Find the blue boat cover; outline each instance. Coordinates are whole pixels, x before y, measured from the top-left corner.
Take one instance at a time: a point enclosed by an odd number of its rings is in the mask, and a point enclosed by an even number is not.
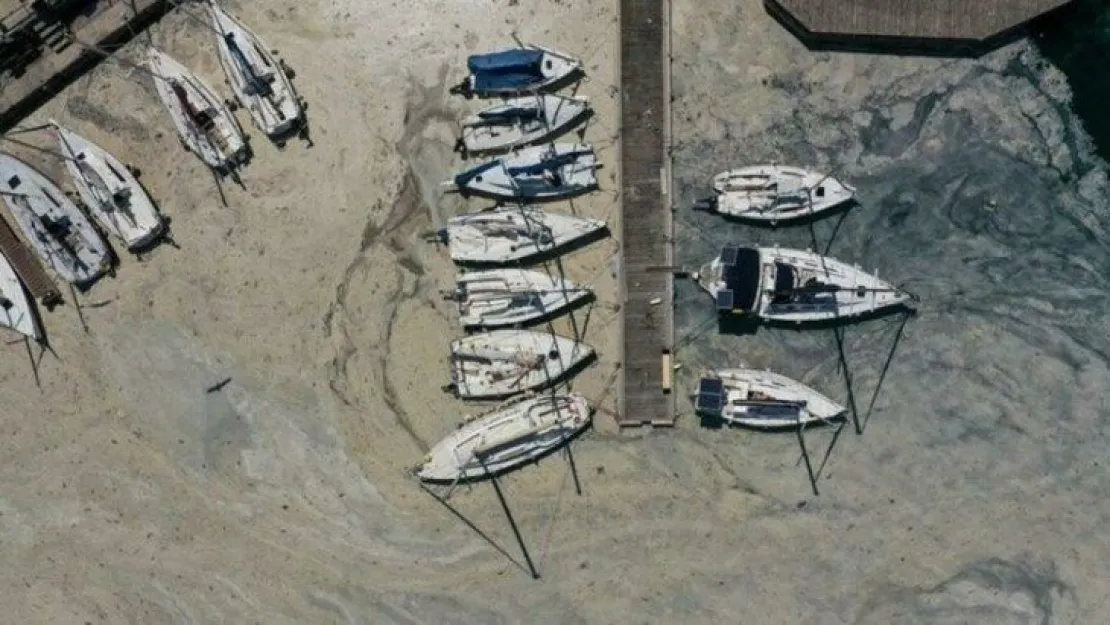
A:
[[[742,312],[747,312],[752,310],[758,298],[760,279],[760,255],[757,249],[727,245],[722,249],[721,256],[723,267],[722,275],[726,288],[718,293],[717,306],[720,311],[728,310]]]
[[[511,167],[507,168],[508,174],[513,177],[519,176],[538,175],[547,170],[556,169],[560,167],[574,163],[580,155],[579,151],[573,153],[557,155],[553,158],[547,159],[535,164],[517,167]]]
[[[500,160],[492,160],[460,173],[455,176],[454,181],[456,187],[461,188],[468,186],[471,181],[480,176],[485,172],[499,165]]]
[[[695,402],[695,411],[700,414],[714,416],[721,416],[725,405],[725,390],[722,380],[715,378],[702,378],[699,382],[698,392]]]
[[[484,121],[492,123],[502,121],[513,121],[518,120],[525,122],[536,120],[541,118],[540,110],[535,107],[514,107],[506,109],[482,111],[478,113],[478,117]]]
[[[544,51],[528,49],[514,49],[486,54],[469,56],[467,63],[468,68],[473,76],[472,90],[479,92],[491,92],[524,90],[545,80],[541,66]]]

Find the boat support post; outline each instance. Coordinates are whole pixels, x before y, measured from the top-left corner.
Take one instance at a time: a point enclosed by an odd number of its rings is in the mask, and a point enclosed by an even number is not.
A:
[[[540,575],[536,570],[533,562],[527,549],[517,525],[497,480],[496,476],[490,472],[483,459],[479,456],[477,460],[491,481],[497,496],[525,559],[533,579],[539,579]]]

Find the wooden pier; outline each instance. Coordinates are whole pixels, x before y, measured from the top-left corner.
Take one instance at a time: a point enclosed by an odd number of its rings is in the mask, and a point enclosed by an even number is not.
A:
[[[673,218],[670,190],[671,170],[669,155],[670,115],[669,76],[669,0],[620,0],[620,47],[621,115],[619,172],[621,193],[621,341],[623,345],[622,380],[618,410],[620,426],[649,425],[673,426],[675,419],[675,403],[672,385],[673,313]]]
[[[81,42],[112,51],[163,15],[171,5],[167,0],[98,0],[85,3],[86,10],[62,22],[49,15],[36,16],[27,26],[31,40],[28,58],[25,62],[11,63],[0,68],[0,132],[6,132],[82,74],[103,60],[103,55],[71,40],[70,31]]]

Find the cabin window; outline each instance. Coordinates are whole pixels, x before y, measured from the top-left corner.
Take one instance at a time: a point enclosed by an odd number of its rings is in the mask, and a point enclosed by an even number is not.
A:
[[[13,189],[18,188],[21,184],[21,179],[17,176],[13,176],[8,179],[8,186]]]
[[[548,359],[553,360],[558,360],[560,356],[559,351],[553,348],[553,349],[549,351],[547,355]]]
[[[825,188],[822,186],[818,186],[816,190],[816,196],[822,199],[825,195]]]

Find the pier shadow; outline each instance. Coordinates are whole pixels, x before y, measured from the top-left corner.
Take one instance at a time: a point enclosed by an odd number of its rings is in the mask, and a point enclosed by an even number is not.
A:
[[[798,39],[810,50],[824,52],[879,54],[941,58],[977,58],[998,48],[1022,39],[1029,34],[1030,30],[1025,23],[1015,24],[983,39],[902,36],[898,35],[872,35],[845,33],[814,32],[783,7],[778,0],[764,0],[764,8],[775,20]],[[1066,4],[1051,13],[1064,10]]]

